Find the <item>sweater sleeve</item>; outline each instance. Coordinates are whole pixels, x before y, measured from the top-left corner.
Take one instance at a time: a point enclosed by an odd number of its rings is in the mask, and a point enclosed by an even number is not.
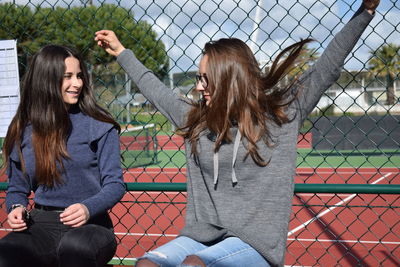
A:
[[[98,165],[100,176],[101,190],[96,194],[82,202],[88,209],[91,217],[103,212],[113,207],[123,196],[125,192],[125,185],[123,181],[122,171],[120,161],[120,156],[119,137],[116,128],[112,128],[104,134],[97,142],[97,151]]]
[[[345,60],[358,41],[367,26],[374,16],[367,12],[363,7],[361,7],[339,33],[338,32],[329,44],[321,56],[315,64],[299,78],[299,82],[296,88],[299,90],[298,101],[296,101],[300,110],[301,120],[304,121],[308,115],[315,107],[325,91],[339,78]]]
[[[7,168],[7,173],[9,182],[6,196],[6,200],[7,212],[10,212],[12,205],[17,204],[21,204],[26,207],[28,204],[28,198],[31,193],[31,189],[30,182],[29,178],[24,174],[21,168],[21,162],[17,158],[10,156],[9,160],[9,164]],[[14,151],[15,153],[15,148]]]
[[[131,50],[125,49],[117,58],[118,62],[137,86],[144,96],[165,116],[177,127],[182,127],[186,121],[185,115],[190,107],[188,103],[164,84],[148,69],[137,59]]]

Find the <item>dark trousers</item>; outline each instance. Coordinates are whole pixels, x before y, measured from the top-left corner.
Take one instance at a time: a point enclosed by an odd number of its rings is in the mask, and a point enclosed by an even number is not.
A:
[[[46,267],[103,267],[113,257],[117,246],[112,226],[111,220],[107,214],[103,214],[89,220],[87,224],[77,228],[73,228],[62,224],[59,218],[60,212],[54,211],[47,211],[35,209],[31,211],[31,218],[28,229],[22,232],[11,232],[0,240],[0,267],[15,267],[19,266]]]

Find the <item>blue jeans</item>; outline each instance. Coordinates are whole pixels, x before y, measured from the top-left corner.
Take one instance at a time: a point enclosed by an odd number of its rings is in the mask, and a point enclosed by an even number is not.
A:
[[[184,236],[180,236],[152,251],[148,252],[142,257],[139,259],[147,259],[157,264],[161,267],[184,266],[182,263],[188,255],[194,255],[199,257],[206,265],[211,267],[224,266],[231,266],[229,267],[241,266],[270,267],[268,263],[257,251],[237,237],[230,237],[220,242],[210,246],[207,246],[190,238]]]

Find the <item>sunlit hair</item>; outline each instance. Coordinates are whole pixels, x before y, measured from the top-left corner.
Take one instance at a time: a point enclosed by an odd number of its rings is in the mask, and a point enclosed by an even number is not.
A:
[[[277,85],[292,67],[305,44],[311,41],[311,39],[303,40],[288,47],[281,52],[274,61],[267,73],[262,72],[256,59],[248,46],[241,40],[234,38],[224,38],[219,40],[206,43],[202,54],[207,56],[206,72],[208,80],[208,89],[211,99],[208,105],[203,101],[194,104],[188,115],[187,123],[181,130],[180,134],[190,141],[193,155],[197,155],[197,145],[200,134],[207,128],[217,135],[214,151],[218,151],[223,142],[232,142],[230,128],[237,123],[242,135],[248,142],[248,153],[258,165],[263,166],[268,165],[258,152],[256,142],[262,139],[267,145],[271,146],[269,123],[273,122],[280,126],[290,121],[287,112],[287,106],[296,99],[296,94],[289,92],[295,80],[283,87]]]
[[[32,125],[32,142],[35,158],[35,178],[38,183],[51,187],[58,183],[62,183],[61,174],[64,170],[63,159],[69,158],[66,142],[71,130],[71,122],[69,118],[69,105],[64,103],[61,89],[66,68],[65,59],[69,57],[73,57],[79,60],[83,85],[78,102],[79,108],[83,113],[100,121],[111,123],[120,131],[120,127],[108,112],[96,103],[90,83],[89,74],[85,65],[78,53],[68,47],[56,45],[47,45],[35,54],[31,60],[28,70],[24,77],[21,88],[21,100],[15,116],[10,125],[3,146],[4,167],[9,165],[11,150],[17,149],[21,162],[23,172],[25,173],[24,159],[21,150],[21,144],[25,128],[30,124]]]

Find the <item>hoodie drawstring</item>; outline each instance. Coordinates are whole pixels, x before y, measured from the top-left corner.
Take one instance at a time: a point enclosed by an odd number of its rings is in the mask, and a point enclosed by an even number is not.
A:
[[[231,169],[232,173],[232,183],[235,184],[238,182],[235,171],[234,167],[236,162],[238,149],[240,144],[241,136],[241,134],[239,128],[238,128],[235,139],[234,143],[233,152],[232,165]],[[218,181],[218,177],[219,173],[218,172],[219,168],[219,164],[218,159],[219,159],[218,154],[218,152],[214,152],[213,158],[214,174],[214,186],[216,185]]]

